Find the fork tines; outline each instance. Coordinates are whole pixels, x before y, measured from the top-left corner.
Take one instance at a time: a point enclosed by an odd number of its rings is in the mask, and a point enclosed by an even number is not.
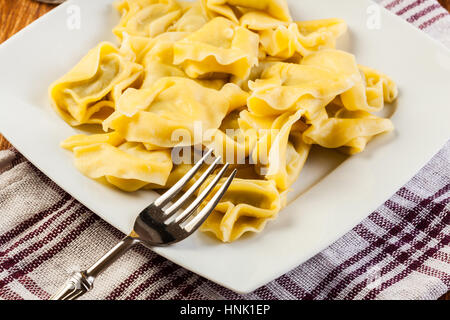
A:
[[[195,175],[206,161],[211,155],[213,150],[211,149],[185,174],[186,175],[154,202],[155,206],[162,210],[165,218],[165,225],[174,222],[180,225],[193,216],[197,209],[217,185],[229,167],[229,163],[226,163],[212,180],[193,201],[179,215],[175,215],[179,210],[187,201],[200,187],[207,179],[218,165],[222,159],[219,155],[213,162],[184,194],[166,209],[163,209],[187,184]],[[198,228],[218,204],[230,185],[236,174],[237,170],[235,169],[226,180],[219,189],[199,213],[182,227],[189,232]]]

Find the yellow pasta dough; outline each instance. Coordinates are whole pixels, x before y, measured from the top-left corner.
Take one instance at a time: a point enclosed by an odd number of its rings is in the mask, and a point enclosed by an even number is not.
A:
[[[151,88],[138,90],[129,88],[121,97],[117,105],[117,109],[103,124],[105,129],[111,128],[116,131],[128,141],[148,143],[154,146],[168,147],[193,145],[202,141],[194,141],[194,130],[196,125],[200,126],[205,133],[209,130],[213,130],[218,128],[230,108],[241,101],[241,90],[233,84],[226,85],[221,91],[205,87],[193,80],[187,78],[171,77],[165,77],[157,81]],[[228,86],[232,86],[236,89],[228,90]],[[212,104],[216,108],[210,108]],[[185,138],[181,142],[180,138]]]
[[[182,8],[176,0],[141,0],[137,1],[129,0],[120,3],[116,6],[118,10],[122,12],[122,18],[118,26],[113,29],[114,34],[120,38],[122,38],[124,33],[135,36],[154,37],[166,31],[168,27],[180,17],[183,13]]]
[[[72,125],[77,125],[87,123],[98,123],[98,121],[91,121],[92,116],[102,111],[102,108],[114,109],[114,102],[118,100],[123,90],[134,83],[142,72],[142,66],[127,60],[121,56],[119,50],[113,45],[107,42],[103,42],[93,49],[68,73],[50,86],[50,95],[55,108],[62,118]]]
[[[257,232],[263,229],[268,220],[275,218],[281,208],[281,197],[273,181],[255,180],[235,178],[227,192],[206,222],[202,225],[201,230],[214,233],[220,240],[227,242],[234,241],[247,231]]]
[[[97,143],[85,146],[75,147],[74,149],[75,167],[90,178],[97,179],[104,177],[111,183],[126,191],[135,191],[150,183],[165,185],[172,168],[172,163],[169,150],[153,151],[148,151],[140,144],[126,142],[118,147],[105,143]]]
[[[221,17],[217,17],[210,21],[199,29],[188,36],[174,44],[174,64],[181,65],[189,77],[195,78],[216,73],[232,74],[240,78],[245,78],[249,73],[251,68],[258,63],[258,36],[247,29],[239,26],[235,24],[231,21]]]
[[[201,0],[205,11],[211,17],[219,15],[223,16],[229,19],[229,20],[237,22],[239,17],[237,15],[242,15],[249,12],[257,12],[263,15],[265,15],[284,21],[290,21],[292,20],[285,0]]]
[[[330,49],[314,53],[304,58],[300,64],[280,62],[271,66],[262,73],[261,79],[248,83],[252,93],[248,101],[249,110],[253,113],[259,115],[276,115],[301,109],[310,120],[337,96],[351,89],[361,76],[358,72],[354,73],[352,67],[356,67],[354,57],[350,54],[337,50]]]
[[[224,242],[235,241],[245,233],[258,232],[287,205],[287,194],[296,180],[302,178],[301,173],[313,145],[323,148],[332,148],[351,155],[363,151],[374,136],[394,130],[392,120],[374,114],[396,99],[398,92],[395,82],[383,73],[357,63],[356,56],[336,48],[337,40],[348,30],[345,21],[337,18],[306,21],[293,21],[285,0],[207,0],[189,1],[167,0],[122,0],[114,4],[121,17],[113,32],[119,40],[118,45],[103,41],[85,55],[73,69],[49,87],[50,98],[57,113],[71,126],[88,125],[105,131],[99,134],[75,134],[61,143],[62,147],[72,152],[76,168],[88,177],[114,186],[129,193],[138,190],[168,189],[183,177],[193,166],[202,151],[212,148],[214,155],[231,164],[229,170],[238,169],[236,177],[212,214],[201,227],[201,231],[207,232]],[[189,188],[204,171],[203,167],[189,183]],[[204,190],[206,181],[197,192]],[[226,180],[222,179],[214,191]]]
[[[349,147],[348,153],[353,154],[363,151],[367,142],[374,136],[381,133],[394,130],[391,120],[377,117],[365,111],[350,112],[346,110],[342,109],[333,117],[317,120],[304,132],[304,142],[312,144],[317,144],[327,148],[332,148]]]

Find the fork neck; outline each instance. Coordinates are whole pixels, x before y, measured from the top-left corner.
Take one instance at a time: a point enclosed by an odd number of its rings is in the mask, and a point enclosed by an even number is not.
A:
[[[113,248],[93,265],[85,271],[85,275],[87,279],[90,283],[93,283],[94,279],[104,270],[107,268],[122,255],[132,247],[137,244],[141,242],[134,230],[132,233],[124,238]]]

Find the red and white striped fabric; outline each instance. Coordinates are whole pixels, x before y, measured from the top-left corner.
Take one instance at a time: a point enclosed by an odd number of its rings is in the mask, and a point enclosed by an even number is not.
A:
[[[136,248],[123,257],[98,278],[95,290],[86,295],[83,299],[436,299],[450,290],[450,142],[405,186],[354,229],[324,251],[292,271],[250,294],[243,296],[221,287],[180,267],[142,247]],[[97,259],[122,237],[120,233],[68,195],[14,150],[0,151],[0,299],[48,299],[66,279],[68,274]],[[443,42],[450,47],[450,15],[433,0],[393,0],[380,3]]]
[[[440,41],[450,48],[450,16],[447,10],[442,7],[436,0],[374,0],[378,3],[406,20],[427,33],[432,37]]]

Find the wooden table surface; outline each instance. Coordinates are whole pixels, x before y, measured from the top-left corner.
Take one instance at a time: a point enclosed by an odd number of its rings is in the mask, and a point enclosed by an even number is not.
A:
[[[0,44],[30,23],[55,7],[54,5],[39,3],[32,0],[0,0]],[[9,148],[10,146],[9,142],[0,134],[0,150]],[[446,9],[450,11],[450,0],[438,0]],[[450,292],[440,299],[446,300],[450,300]]]

